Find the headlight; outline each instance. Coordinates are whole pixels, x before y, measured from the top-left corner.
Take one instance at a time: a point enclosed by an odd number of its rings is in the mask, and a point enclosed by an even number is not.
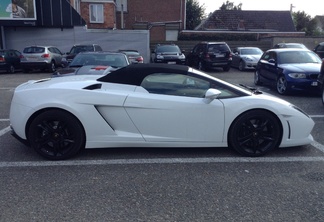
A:
[[[253,61],[254,60],[248,57],[243,57],[243,60],[250,62],[251,62]]]
[[[309,118],[311,118],[307,113],[298,107],[294,105],[291,104],[290,106],[295,109],[302,113]]]
[[[306,78],[306,74],[302,73],[292,73],[288,74],[288,76],[295,79],[299,79]]]
[[[179,59],[185,59],[185,55],[184,54],[180,54],[182,55],[179,55]]]

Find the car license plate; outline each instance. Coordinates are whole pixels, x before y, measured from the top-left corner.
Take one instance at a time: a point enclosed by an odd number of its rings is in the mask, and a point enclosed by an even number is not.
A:
[[[176,62],[168,62],[168,64],[176,64]]]
[[[218,58],[222,58],[225,57],[225,54],[216,54],[215,56]]]

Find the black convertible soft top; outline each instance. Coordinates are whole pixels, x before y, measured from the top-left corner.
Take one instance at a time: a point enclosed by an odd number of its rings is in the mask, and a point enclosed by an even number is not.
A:
[[[98,79],[97,80],[97,81],[104,82],[117,83],[122,84],[137,85],[139,86],[142,82],[144,78],[148,75],[155,73],[171,73],[182,74],[187,75],[189,67],[184,65],[157,64],[132,64],[112,72]]]

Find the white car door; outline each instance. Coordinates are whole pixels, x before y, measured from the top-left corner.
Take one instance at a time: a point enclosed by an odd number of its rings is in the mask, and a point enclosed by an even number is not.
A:
[[[181,96],[175,95],[168,95],[152,92],[150,93],[133,93],[128,96],[124,104],[125,109],[133,122],[146,141],[155,142],[159,141],[164,142],[221,142],[223,139],[224,123],[224,108],[222,103],[216,99],[208,103],[203,97],[189,97],[186,95]]]

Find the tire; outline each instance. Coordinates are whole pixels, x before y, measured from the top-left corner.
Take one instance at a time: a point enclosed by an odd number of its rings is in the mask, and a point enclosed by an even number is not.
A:
[[[244,69],[245,65],[244,61],[241,60],[239,64],[238,68],[240,71],[244,71],[245,69],[245,67]]]
[[[288,85],[286,79],[282,74],[277,80],[276,87],[277,92],[282,95],[284,95],[288,93]]]
[[[198,69],[202,71],[205,71],[205,68],[202,62],[200,60],[198,64]]]
[[[230,66],[228,65],[229,66],[224,66],[223,68],[223,72],[224,71],[228,72],[230,70]]]
[[[11,74],[15,73],[15,67],[12,65],[10,65],[9,69],[6,71],[9,73],[13,73]]]
[[[322,103],[324,106],[324,86],[322,86],[321,95]]]
[[[260,76],[258,71],[256,70],[254,74],[254,84],[257,85],[262,85],[262,82],[260,80]]]
[[[242,114],[234,120],[230,128],[228,136],[228,145],[242,155],[252,157],[261,156],[273,150],[279,146],[282,138],[282,127],[280,122],[277,117],[273,114],[267,111],[263,110],[252,110]]]
[[[33,119],[29,127],[27,132],[28,140],[34,150],[39,154],[47,159],[54,160],[62,160],[67,159],[77,154],[80,150],[84,148],[85,144],[85,135],[83,127],[77,118],[71,114],[67,112],[60,110],[49,110],[39,114]]]
[[[56,71],[56,66],[54,61],[52,61],[49,68],[49,72],[52,73]]]

